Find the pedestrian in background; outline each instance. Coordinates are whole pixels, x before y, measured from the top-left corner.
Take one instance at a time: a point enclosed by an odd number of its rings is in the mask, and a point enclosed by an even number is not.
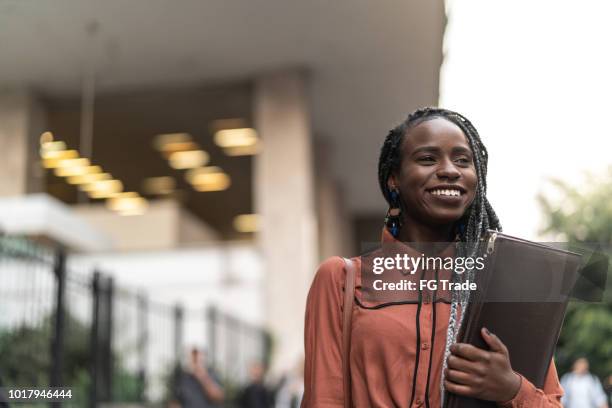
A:
[[[265,369],[263,364],[259,362],[253,362],[249,368],[249,376],[250,382],[241,393],[238,399],[239,406],[242,408],[272,408],[272,394],[264,384]]]
[[[172,408],[177,404],[182,408],[209,408],[216,407],[224,401],[225,393],[218,380],[210,368],[207,367],[206,357],[205,353],[193,347],[190,354],[190,360],[186,370],[182,370],[178,373],[175,384],[176,400]]]
[[[585,358],[579,358],[574,362],[572,371],[564,375],[560,381],[565,393],[562,399],[563,406],[566,408],[608,408],[607,398],[600,382],[598,378],[589,372],[589,361]]]

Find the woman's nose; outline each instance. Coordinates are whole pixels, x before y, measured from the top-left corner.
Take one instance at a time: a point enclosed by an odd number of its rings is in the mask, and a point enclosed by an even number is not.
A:
[[[442,179],[449,179],[453,180],[458,178],[461,176],[461,172],[460,172],[452,161],[453,160],[443,160],[440,164],[439,168],[437,170],[437,176]]]

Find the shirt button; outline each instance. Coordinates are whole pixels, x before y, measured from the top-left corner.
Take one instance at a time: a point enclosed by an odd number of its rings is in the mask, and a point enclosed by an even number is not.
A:
[[[426,343],[422,343],[422,348],[423,350],[427,350],[429,348],[429,344],[425,342]]]
[[[420,399],[416,399],[415,404],[416,402],[416,406],[421,406],[423,403],[424,402]]]

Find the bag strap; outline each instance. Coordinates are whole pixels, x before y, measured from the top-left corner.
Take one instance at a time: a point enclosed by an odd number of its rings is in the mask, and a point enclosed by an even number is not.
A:
[[[346,276],[344,290],[343,316],[342,337],[342,362],[343,376],[344,408],[351,408],[352,403],[351,396],[351,383],[349,362],[351,338],[352,309],[355,289],[355,278],[356,274],[354,262],[350,259],[344,257]]]

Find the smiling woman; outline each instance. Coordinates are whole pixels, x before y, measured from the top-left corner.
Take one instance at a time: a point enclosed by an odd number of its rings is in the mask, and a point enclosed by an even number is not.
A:
[[[360,273],[356,275],[348,336],[343,336],[343,292],[352,291],[351,287],[344,287],[347,274],[344,260],[336,257],[323,262],[314,278],[307,301],[305,332],[305,392],[302,407],[442,407],[444,391],[512,407],[560,407],[561,388],[552,360],[543,390],[537,389],[511,367],[507,349],[499,338],[483,327],[482,334],[488,350],[455,342],[466,300],[461,284],[449,285],[453,290],[450,300],[433,292],[433,298],[419,295],[416,301],[390,302],[368,307],[359,301],[362,290]],[[379,181],[382,192],[390,206],[382,233],[382,243],[402,244],[402,251],[413,257],[421,256],[421,243],[439,243],[437,255],[462,257],[472,255],[488,229],[501,230],[501,225],[486,196],[487,151],[473,125],[460,114],[445,109],[427,108],[414,112],[401,124],[389,132],[382,147],[379,162]],[[445,270],[421,270],[422,278],[435,272],[435,279]],[[356,257],[351,260],[359,271],[362,258]]]

